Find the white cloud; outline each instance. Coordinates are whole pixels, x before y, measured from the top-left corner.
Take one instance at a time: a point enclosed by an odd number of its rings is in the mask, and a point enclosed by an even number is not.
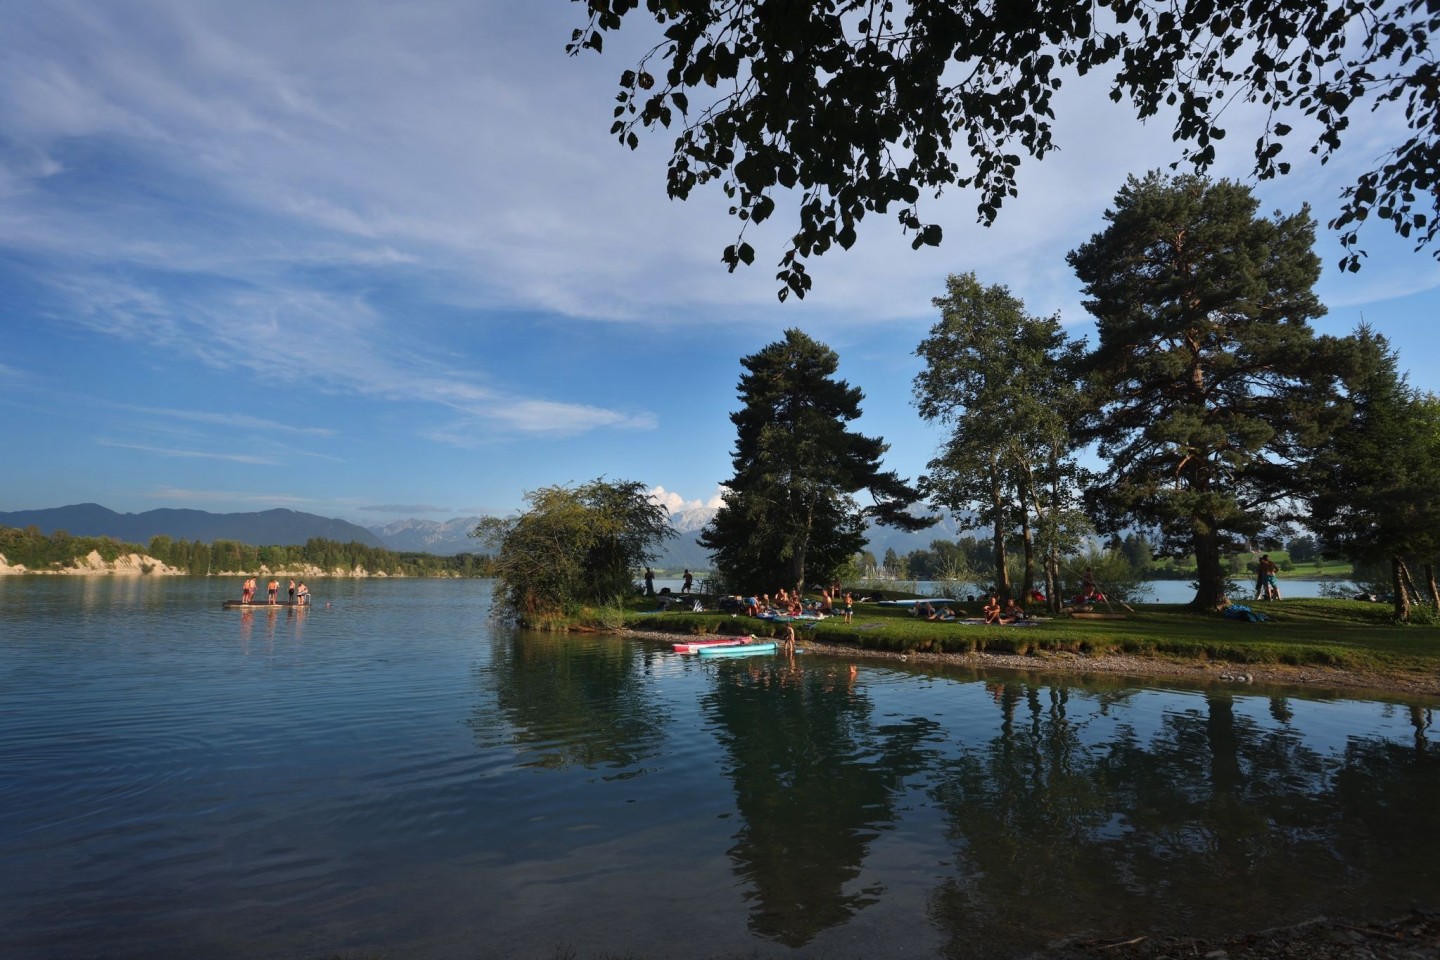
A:
[[[687,510],[705,508],[715,509],[723,505],[723,495],[725,488],[721,486],[717,486],[716,492],[707,499],[700,499],[688,500],[678,493],[666,490],[663,486],[657,486],[647,492],[650,499],[656,503],[664,507],[673,514]]]

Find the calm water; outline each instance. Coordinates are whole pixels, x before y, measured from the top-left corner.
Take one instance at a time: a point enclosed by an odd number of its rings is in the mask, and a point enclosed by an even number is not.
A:
[[[0,577],[0,956],[15,958],[560,957],[1018,957],[1059,936],[1233,931],[1331,914],[1386,915],[1440,902],[1440,753],[1430,705],[1314,699],[1316,691],[1169,688],[1119,681],[1088,688],[1068,679],[859,664],[817,654],[712,662],[674,656],[662,642],[524,635],[488,623],[488,584],[470,581],[317,581],[315,608],[302,613],[220,610],[238,582]]]

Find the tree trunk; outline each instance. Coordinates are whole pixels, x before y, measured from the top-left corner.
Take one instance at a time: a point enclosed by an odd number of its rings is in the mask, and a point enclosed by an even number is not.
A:
[[[1434,562],[1426,562],[1424,565],[1424,571],[1427,584],[1431,598],[1432,608],[1436,614],[1440,614],[1440,586],[1437,586],[1435,567]]]
[[[1219,538],[1214,524],[1206,522],[1204,529],[1197,529],[1192,540],[1197,563],[1198,590],[1190,606],[1206,609],[1219,609],[1228,603],[1226,591],[1227,580],[1221,558]]]
[[[995,589],[1002,600],[1011,595],[1008,567],[1008,558],[1005,541],[1006,526],[1005,521],[1005,502],[999,466],[992,457],[990,469],[991,502],[993,513],[994,532],[993,536],[996,567],[996,576]]]
[[[1052,552],[1047,558],[1046,565],[1046,594],[1048,607],[1051,613],[1058,615],[1062,606],[1060,565],[1058,555]]]
[[[1421,595],[1413,580],[1409,571],[1408,566],[1402,558],[1400,562],[1400,569],[1402,581],[1405,586],[1409,602],[1413,605],[1418,605],[1421,601]]]
[[[792,563],[792,570],[795,579],[794,590],[798,595],[803,594],[804,588],[806,559],[810,534],[813,529],[814,515],[814,509],[813,504],[807,504],[806,511],[806,521],[804,529],[804,534],[796,548]]]
[[[1032,530],[1029,522],[1028,509],[1022,512],[1022,539],[1024,555],[1024,572],[1020,591],[1021,595],[1020,601],[1023,606],[1029,600],[1035,581],[1035,553]]]
[[[1393,555],[1391,559],[1392,587],[1392,594],[1394,598],[1394,610],[1396,620],[1400,622],[1408,622],[1410,605],[1409,596],[1403,580],[1404,565],[1402,558],[1398,555]]]

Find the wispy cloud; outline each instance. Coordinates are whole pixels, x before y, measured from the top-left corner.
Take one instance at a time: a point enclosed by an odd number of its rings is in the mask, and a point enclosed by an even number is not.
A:
[[[279,465],[279,461],[269,457],[251,454],[167,448],[100,438],[94,442],[100,445],[149,453],[172,458],[217,460],[244,464],[273,466]]]
[[[125,409],[140,413],[212,425],[265,432],[290,433],[315,436],[334,436],[336,431],[326,428],[276,421],[244,414],[224,413],[128,405],[118,405]]]
[[[449,514],[455,512],[450,508],[424,504],[380,504],[378,505],[365,505],[357,507],[357,511],[391,514]]]
[[[167,502],[208,503],[241,503],[259,506],[278,507],[304,507],[313,505],[318,502],[311,498],[274,494],[259,494],[247,491],[219,490],[201,490],[170,486],[160,486],[154,489],[153,494],[158,500]]]

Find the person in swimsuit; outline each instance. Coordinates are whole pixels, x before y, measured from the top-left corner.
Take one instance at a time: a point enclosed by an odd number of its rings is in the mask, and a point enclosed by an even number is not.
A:
[[[293,604],[296,597],[296,582],[292,577],[288,583],[288,595],[289,601]]]
[[[267,602],[270,604],[276,604],[278,597],[279,584],[278,580],[272,578],[267,585]]]

